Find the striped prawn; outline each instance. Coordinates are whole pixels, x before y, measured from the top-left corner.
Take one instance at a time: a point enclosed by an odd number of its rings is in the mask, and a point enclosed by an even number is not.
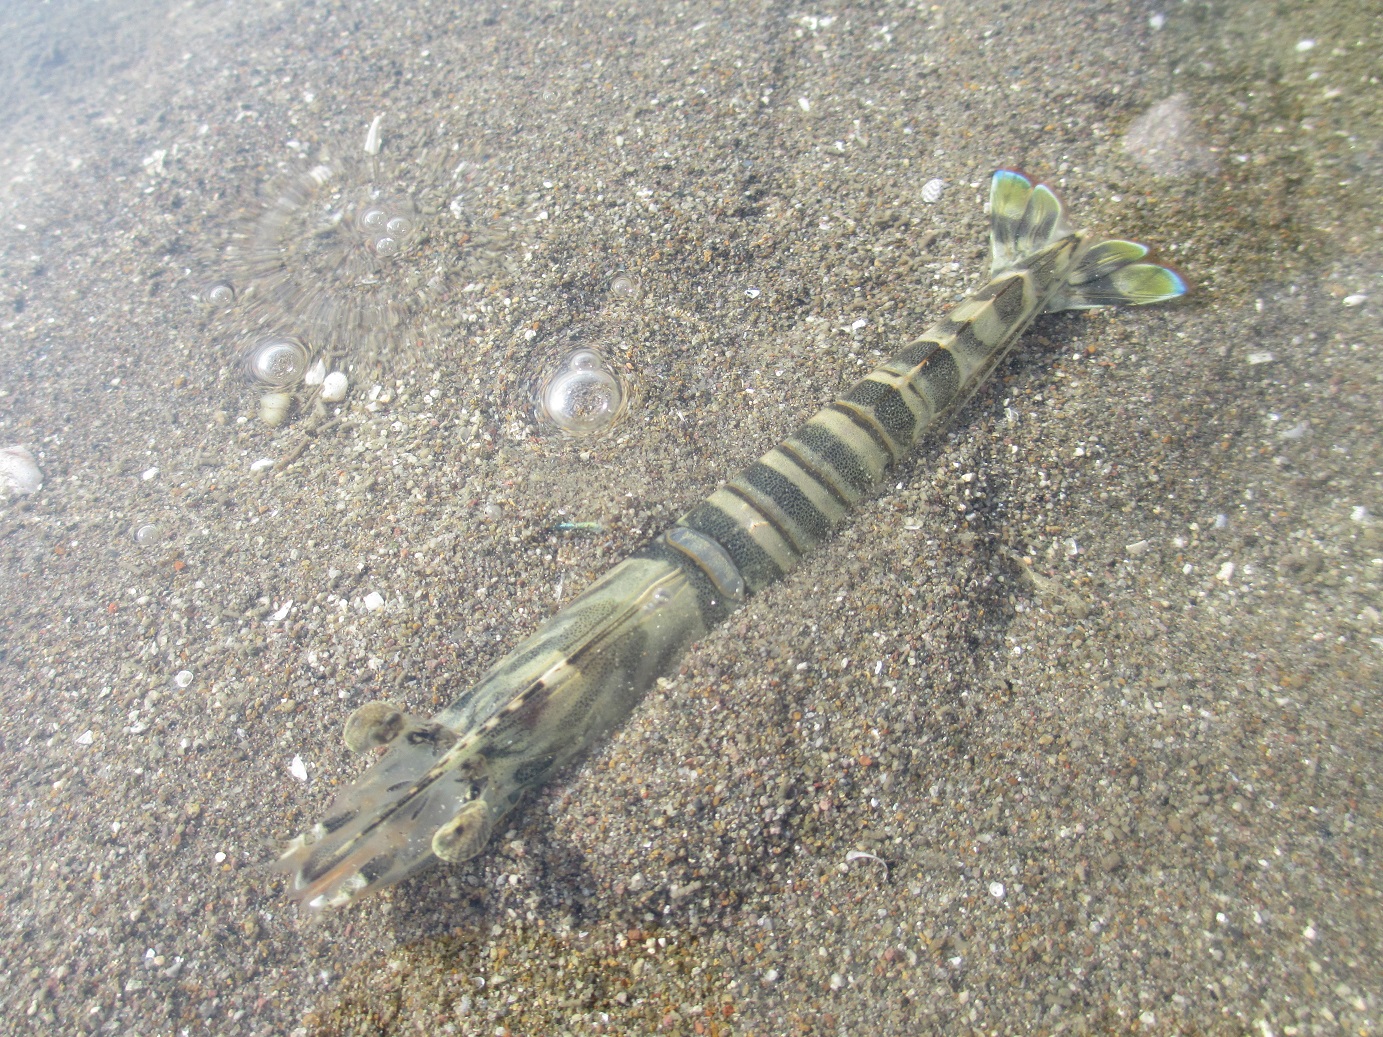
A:
[[[292,875],[293,896],[310,914],[347,904],[414,874],[435,861],[461,862],[480,853],[498,824],[523,796],[628,717],[646,690],[672,667],[687,648],[743,605],[748,597],[795,568],[925,435],[941,428],[987,379],[1035,318],[1051,311],[1162,302],[1185,294],[1186,284],[1173,270],[1144,260],[1149,250],[1140,244],[1073,231],[1054,192],[1014,171],[1000,170],[991,179],[991,268],[989,282],[669,528],[593,584],[430,720],[411,715],[387,703],[368,702],[349,717],[344,738],[353,751],[384,750],[377,762],[335,798],[324,819],[291,841],[275,867]]]

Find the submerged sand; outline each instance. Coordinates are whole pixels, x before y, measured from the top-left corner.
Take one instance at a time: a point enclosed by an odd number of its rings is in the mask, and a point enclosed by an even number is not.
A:
[[[1380,1024],[1379,776],[1383,553],[1378,461],[1383,286],[1378,16],[1349,3],[1255,6],[712,3],[404,3],[48,6],[0,15],[9,132],[0,160],[0,443],[32,451],[44,486],[0,504],[0,780],[8,821],[0,840],[0,1033],[458,1034],[1375,1033]],[[340,744],[341,723],[359,703],[386,696],[424,714],[449,699],[592,578],[660,529],[984,279],[986,178],[996,166],[1017,166],[1056,185],[1079,221],[1150,242],[1196,286],[1177,307],[1048,317],[945,437],[927,445],[830,545],[700,644],[601,751],[529,802],[475,862],[432,872],[308,928],[261,866],[364,766]],[[345,194],[380,184],[414,204],[427,232],[381,283],[389,318],[315,310],[352,381],[344,403],[267,428],[237,360],[242,343],[333,292],[332,237],[287,224],[285,248],[308,269],[275,303],[212,308],[196,301],[210,281],[263,279],[234,247],[292,183],[325,161]],[[633,384],[630,412],[609,436],[567,441],[534,421],[531,380],[578,345],[597,347]],[[379,156],[362,147],[379,115]]]

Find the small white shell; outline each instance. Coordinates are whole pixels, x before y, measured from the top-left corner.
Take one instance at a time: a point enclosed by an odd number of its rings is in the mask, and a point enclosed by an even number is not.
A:
[[[15,493],[28,495],[38,491],[43,483],[43,475],[31,453],[19,444],[0,448],[0,484],[6,489]]]
[[[319,358],[311,365],[303,376],[303,383],[307,386],[317,386],[322,384],[326,373],[326,365],[324,359]]]
[[[343,372],[335,371],[326,375],[323,381],[320,395],[322,400],[329,403],[339,402],[345,398],[348,388],[348,378]]]
[[[926,182],[921,189],[921,197],[923,201],[929,204],[934,204],[940,200],[945,190],[946,184],[944,180],[938,178],[934,178]]]
[[[259,401],[259,417],[265,424],[275,427],[281,424],[287,416],[292,404],[292,395],[284,392],[266,393]]]

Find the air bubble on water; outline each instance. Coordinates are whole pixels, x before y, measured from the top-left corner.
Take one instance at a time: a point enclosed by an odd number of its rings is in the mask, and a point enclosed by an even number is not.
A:
[[[136,527],[133,535],[136,543],[143,545],[149,545],[155,542],[160,535],[160,529],[155,523],[144,523]]]
[[[536,414],[540,421],[576,437],[607,430],[623,415],[628,403],[627,385],[598,351],[588,347],[582,347],[566,355],[540,382],[535,403]]]
[[[385,229],[390,219],[388,211],[382,207],[375,204],[362,209],[357,217],[357,225],[360,230],[367,233],[378,231]]]
[[[298,383],[307,371],[310,358],[306,347],[298,340],[287,337],[273,337],[260,340],[252,344],[244,354],[243,365],[247,376],[256,383],[275,388],[282,388]]]
[[[640,298],[642,291],[642,280],[637,276],[622,270],[615,273],[610,280],[609,289],[611,295],[624,300],[635,301]]]
[[[200,301],[208,306],[216,308],[227,308],[235,302],[237,293],[233,284],[226,280],[216,280],[205,285],[199,294]]]
[[[408,247],[417,228],[417,223],[411,202],[401,199],[385,199],[363,206],[355,218],[355,227],[362,235],[366,248],[376,256],[390,258],[398,255]]]
[[[453,161],[450,129],[415,127],[405,134],[392,125],[388,147],[383,147],[382,118],[368,118],[344,141],[303,142],[293,169],[266,185],[247,184],[247,199],[233,214],[225,235],[207,243],[206,273],[188,284],[208,317],[208,344],[228,348],[231,358],[265,393],[283,389],[296,397],[286,412],[275,399],[264,417],[314,413],[318,389],[331,371],[378,368],[378,374],[400,376],[422,362],[429,350],[442,345],[434,302],[447,292],[507,267],[506,248],[518,217],[487,204],[483,219],[468,208],[457,214],[465,234],[429,234],[448,200],[464,188],[469,198],[488,199],[499,176],[498,165],[485,160]],[[308,355],[301,365],[283,352],[261,357],[264,341],[272,337],[300,342]],[[326,360],[305,378],[312,360]]]

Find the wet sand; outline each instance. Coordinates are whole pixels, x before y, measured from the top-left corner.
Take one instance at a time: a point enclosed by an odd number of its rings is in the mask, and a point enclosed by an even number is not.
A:
[[[1383,286],[1378,17],[1349,4],[1148,9],[1140,5],[668,4],[629,10],[571,2],[446,6],[407,3],[272,7],[50,5],[2,19],[9,144],[0,155],[0,446],[23,444],[43,469],[43,489],[0,502],[0,784],[9,821],[0,837],[0,1033],[168,1034],[1374,1033],[1380,1025],[1379,777],[1383,554],[1378,458]],[[312,927],[301,924],[265,863],[363,767],[339,737],[351,709],[377,697],[433,712],[584,585],[782,437],[985,278],[987,178],[1014,165],[1057,186],[1079,222],[1149,242],[1196,287],[1179,306],[1043,318],[993,382],[818,554],[697,646],[604,748],[523,806],[478,860],[428,873]],[[245,257],[243,234],[322,162],[336,171],[319,204],[378,186],[413,203],[427,231],[380,282],[389,318],[332,309],[334,240],[290,219],[281,233],[298,271],[286,290]],[[344,403],[267,428],[237,360],[242,343],[317,306],[315,328],[345,350],[352,388]],[[578,345],[595,346],[633,382],[630,412],[608,437],[567,441],[534,421],[528,383]],[[196,301],[220,277],[243,293],[225,310]],[[636,297],[610,289],[620,271],[639,279]],[[376,115],[383,146],[363,151]]]

